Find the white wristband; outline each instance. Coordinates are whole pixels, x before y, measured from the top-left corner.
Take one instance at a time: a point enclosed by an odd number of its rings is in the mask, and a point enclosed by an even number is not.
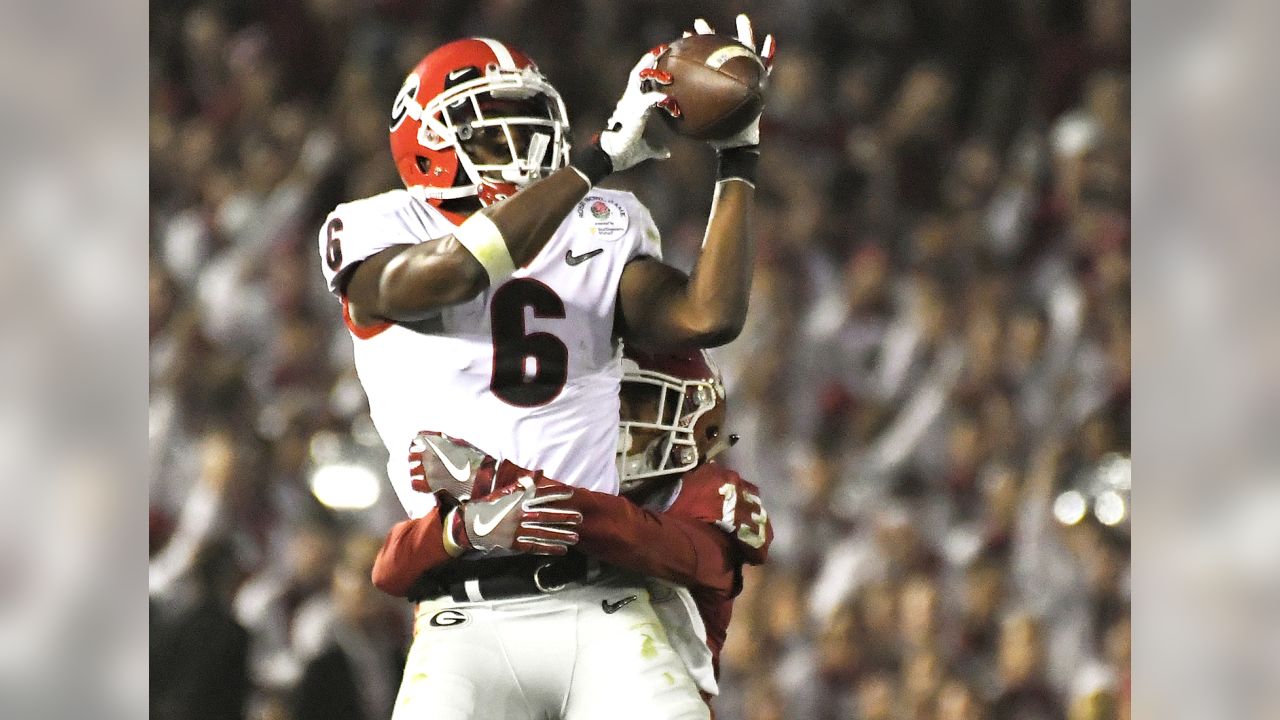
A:
[[[485,269],[489,277],[491,288],[495,287],[514,273],[515,269],[514,263],[502,234],[495,224],[486,216],[481,213],[475,213],[454,231],[454,236],[477,260]]]

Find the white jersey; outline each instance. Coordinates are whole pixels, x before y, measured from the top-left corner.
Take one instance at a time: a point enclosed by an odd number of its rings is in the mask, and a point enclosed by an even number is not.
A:
[[[660,257],[659,235],[648,211],[631,193],[595,188],[572,210],[537,256],[502,284],[426,320],[366,328],[352,326],[343,303],[344,318],[354,337],[355,367],[368,397],[372,420],[389,453],[388,470],[395,492],[411,517],[420,517],[434,506],[434,496],[411,489],[408,467],[409,445],[418,431],[433,430],[466,440],[493,456],[546,472],[550,477],[579,487],[616,494],[618,486],[615,458],[619,420],[620,352],[614,338],[614,310],[620,277],[627,262],[640,255]],[[436,209],[398,190],[338,206],[327,218],[319,237],[322,265],[331,290],[339,294],[342,274],[360,261],[392,245],[419,243],[451,234],[457,226]]]

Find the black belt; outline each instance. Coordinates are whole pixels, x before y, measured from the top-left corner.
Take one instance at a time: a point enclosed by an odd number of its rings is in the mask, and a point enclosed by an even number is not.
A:
[[[448,595],[456,602],[473,602],[504,599],[555,592],[572,583],[590,579],[598,573],[598,565],[579,553],[571,553],[561,557],[522,555],[498,558],[454,561],[439,569],[425,573],[410,590],[409,599],[414,602]]]

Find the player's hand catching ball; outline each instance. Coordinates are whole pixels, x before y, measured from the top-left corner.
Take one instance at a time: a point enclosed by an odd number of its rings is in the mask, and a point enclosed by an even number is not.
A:
[[[521,470],[514,481],[489,494],[464,503],[445,518],[446,549],[454,556],[471,549],[485,551],[501,548],[518,552],[561,556],[579,541],[577,529],[582,523],[582,514],[563,505],[573,494],[573,488],[545,477],[542,473]]]
[[[667,47],[661,45],[645,53],[629,74],[625,91],[601,132],[582,150],[575,150],[572,165],[580,170],[593,185],[609,173],[625,170],[650,159],[662,160],[671,157],[668,149],[651,145],[643,136],[647,121],[657,107],[674,107],[667,95],[655,89],[647,89],[651,80],[661,83],[665,74],[654,69],[657,59]]]
[[[759,128],[760,116],[758,116],[740,132],[728,138],[708,141],[710,145],[718,151],[759,146],[760,139]],[[754,51],[756,47],[754,33],[747,14],[739,14],[736,18],[737,38],[740,43]],[[767,74],[771,73],[776,52],[776,44],[772,34],[767,34],[756,53]],[[715,35],[714,31],[705,19],[700,18],[694,21],[694,33],[685,31],[684,36],[688,37],[694,34],[703,35]]]
[[[627,169],[649,159],[665,159],[671,156],[669,150],[651,145],[643,136],[647,120],[656,108],[670,102],[666,94],[656,90],[645,91],[646,80],[655,79],[654,65],[666,46],[658,46],[645,54],[633,68],[629,75],[626,89],[600,135],[600,146],[610,158],[615,172]]]

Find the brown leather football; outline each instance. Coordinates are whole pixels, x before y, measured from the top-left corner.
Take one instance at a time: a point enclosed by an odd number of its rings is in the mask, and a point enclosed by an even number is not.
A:
[[[661,109],[658,113],[676,133],[697,140],[711,140],[728,138],[742,130],[760,114],[763,106],[763,86],[768,75],[757,54],[734,39],[719,35],[693,35],[673,42],[657,60],[656,68],[671,74],[672,84],[655,88],[675,99],[680,115],[674,118]]]

